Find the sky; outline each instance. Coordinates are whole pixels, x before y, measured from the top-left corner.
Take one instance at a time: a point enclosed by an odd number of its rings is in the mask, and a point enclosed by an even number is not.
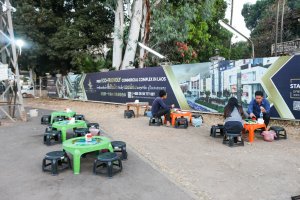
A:
[[[242,9],[244,4],[248,3],[252,4],[256,3],[257,0],[234,0],[233,18],[233,22],[232,26],[243,34],[248,37],[250,36],[250,30],[247,29],[245,24],[243,16],[241,14]],[[226,12],[226,18],[229,19],[230,19],[231,10],[231,6],[229,5]],[[244,38],[234,36],[233,38],[233,42],[236,42],[241,40],[246,41]]]
[[[209,73],[209,68],[211,67],[211,63],[210,62],[206,62],[204,63],[186,64],[177,65],[173,65],[172,68],[173,71],[178,82],[181,83],[186,82],[184,81],[190,80],[191,76],[194,76],[200,73],[201,75],[201,76]]]

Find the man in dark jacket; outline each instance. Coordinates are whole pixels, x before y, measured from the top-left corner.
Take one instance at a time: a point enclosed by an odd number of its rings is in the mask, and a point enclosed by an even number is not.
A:
[[[173,104],[170,106],[166,105],[164,102],[164,101],[167,97],[167,95],[166,91],[162,90],[160,90],[159,93],[159,97],[158,97],[153,101],[151,110],[152,114],[153,117],[157,117],[159,118],[164,115],[165,115],[167,122],[166,126],[170,126],[170,109],[174,107],[174,104]]]

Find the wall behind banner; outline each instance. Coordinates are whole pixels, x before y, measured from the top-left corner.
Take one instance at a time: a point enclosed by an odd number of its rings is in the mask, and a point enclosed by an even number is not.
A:
[[[155,67],[140,69],[117,71],[93,73],[81,75],[74,75],[58,78],[56,80],[57,96],[61,98],[65,98],[122,103],[131,102],[136,100],[149,102],[151,104],[154,98],[158,96],[158,91],[162,89],[166,90],[168,94],[167,104],[175,103],[176,107],[206,112],[223,112],[224,107],[231,96],[237,97],[246,110],[249,103],[254,97],[255,91],[259,90],[263,91],[272,104],[271,112],[271,116],[292,119],[300,119],[300,55],[295,56],[247,59],[232,61],[217,61],[204,63],[175,65],[167,67]],[[50,91],[53,97],[53,83]]]

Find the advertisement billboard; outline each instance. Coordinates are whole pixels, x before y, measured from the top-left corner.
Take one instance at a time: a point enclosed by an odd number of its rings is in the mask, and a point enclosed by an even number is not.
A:
[[[229,61],[220,58],[218,62],[212,62],[189,64],[185,64],[162,67],[155,67],[117,71],[104,72],[67,76],[56,79],[57,95],[61,98],[65,98],[121,103],[132,102],[136,100],[152,103],[153,99],[158,96],[159,90],[166,90],[168,94],[167,104],[174,104],[181,109],[208,112],[222,113],[227,102],[230,97],[236,97],[246,111],[248,105],[253,98],[256,91],[262,91],[271,104],[271,116],[290,119],[300,119],[300,55],[293,56],[275,57],[248,59]]]

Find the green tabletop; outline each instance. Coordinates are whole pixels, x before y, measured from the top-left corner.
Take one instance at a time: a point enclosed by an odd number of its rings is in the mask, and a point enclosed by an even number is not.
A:
[[[77,128],[87,128],[87,125],[85,121],[81,120],[75,120],[75,123],[69,123],[69,121],[67,120],[63,121],[54,122],[51,127],[58,129],[56,130],[61,130],[62,136],[62,141],[63,143],[66,139],[66,131],[70,129]]]
[[[56,111],[51,113],[51,117],[50,124],[52,124],[55,117],[68,117],[66,118],[74,117],[76,114],[76,112],[72,111],[68,112],[62,111]]]
[[[81,137],[73,138],[69,139],[64,142],[63,143],[63,149],[73,155],[73,166],[74,174],[79,174],[80,172],[80,159],[82,154],[90,152],[97,151],[104,149],[108,149],[110,152],[114,152],[110,141],[108,138],[101,136],[93,136],[91,142],[87,142],[85,141],[85,137]]]

